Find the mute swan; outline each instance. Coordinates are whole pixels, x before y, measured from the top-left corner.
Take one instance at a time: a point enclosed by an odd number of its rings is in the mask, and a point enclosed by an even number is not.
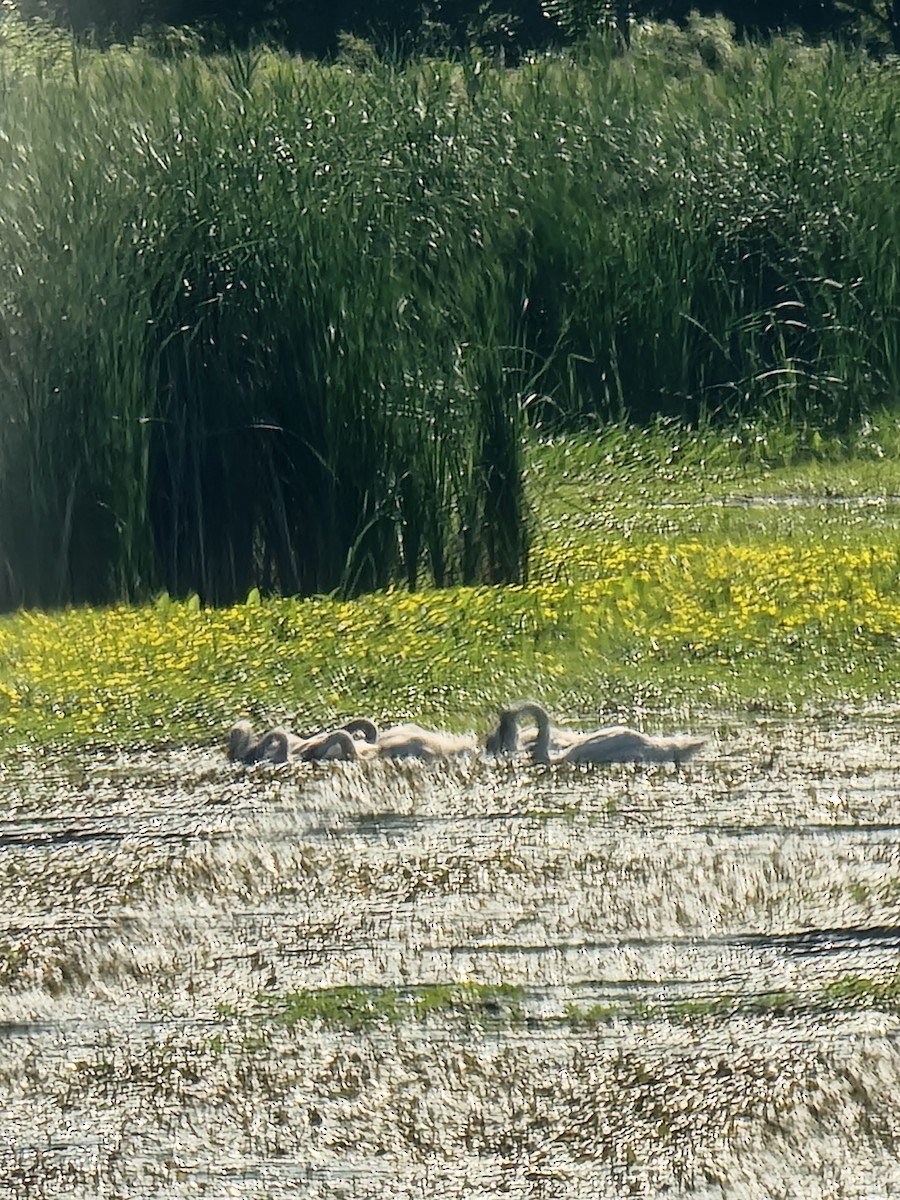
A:
[[[601,763],[642,761],[647,762],[671,762],[680,763],[688,760],[704,743],[705,739],[682,735],[667,736],[649,735],[624,726],[613,726],[580,735],[576,741],[556,755],[550,755],[551,726],[547,712],[541,705],[531,701],[523,701],[502,710],[500,724],[506,737],[510,721],[516,726],[520,716],[529,716],[537,723],[538,731],[532,750],[533,761],[537,763]]]
[[[362,734],[362,739],[365,743],[374,744],[377,739],[378,732],[376,724],[371,720],[367,718],[353,718],[339,728],[353,735]]]
[[[347,726],[306,740],[299,748],[294,748],[292,756],[303,761],[321,761],[327,759],[356,760],[378,758],[416,758],[428,761],[473,750],[475,746],[474,738],[431,731],[414,724],[406,724],[393,727],[376,734],[375,740],[354,738]],[[375,729],[371,722],[359,720],[348,723],[350,727],[370,735]],[[272,739],[279,731],[273,731]]]
[[[315,740],[315,744],[303,752],[301,761],[312,761],[335,760],[354,761],[376,757],[379,749],[371,742],[355,738],[343,727],[323,735]]]
[[[392,759],[413,758],[430,761],[471,752],[476,749],[475,739],[469,735],[457,735],[426,729],[414,723],[401,724],[381,731],[370,721],[360,718],[349,722],[340,729],[310,740],[315,744],[302,747],[298,754],[304,761],[319,760],[327,757],[357,759],[380,757]],[[363,733],[363,739],[350,736],[353,731]]]
[[[332,747],[340,744],[333,740],[337,733],[342,733],[351,741],[357,740],[352,736],[356,731],[364,735],[359,741],[360,746],[370,745],[374,742],[377,731],[373,722],[363,718],[356,718],[336,729],[300,738],[290,735],[291,741],[289,756],[294,759],[305,761],[319,760],[326,757],[346,757],[343,753],[332,755],[322,751],[323,744],[331,739]]]
[[[291,741],[297,741],[295,736],[280,728],[270,730],[260,738],[257,738],[249,721],[243,719],[231,727],[229,738],[228,757],[230,761],[251,764],[265,761],[275,763],[286,762],[290,755]]]
[[[251,752],[256,750],[258,741],[248,720],[242,720],[235,723],[231,728],[229,735],[229,741],[227,753],[228,760],[234,762],[245,762],[252,761]]]

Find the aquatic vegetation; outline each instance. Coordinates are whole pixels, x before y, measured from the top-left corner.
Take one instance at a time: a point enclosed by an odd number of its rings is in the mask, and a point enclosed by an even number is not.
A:
[[[280,997],[265,995],[259,999],[287,1024],[318,1022],[350,1029],[359,1029],[376,1022],[394,1023],[405,1020],[424,1020],[433,1016],[445,1017],[453,1015],[470,1020],[486,1020],[501,1017],[507,1022],[520,1020],[524,989],[514,986],[465,982],[457,984],[422,985],[406,988],[355,985],[308,990]]]
[[[845,461],[815,477],[807,467],[762,471],[702,434],[668,428],[535,443],[529,447],[529,488],[543,531],[533,550],[531,578],[525,585],[379,591],[356,599],[263,597],[253,588],[243,603],[220,608],[161,596],[152,605],[21,612],[0,616],[0,743],[221,743],[241,715],[263,728],[328,729],[363,713],[384,723],[408,720],[484,735],[502,705],[526,695],[587,725],[621,722],[646,726],[640,708],[662,707],[685,728],[691,711],[729,706],[790,710],[805,704],[872,701],[900,692],[900,575],[894,458]],[[799,504],[722,505],[730,495],[795,496],[802,491],[812,500]],[[846,490],[848,504],[829,503],[836,480]],[[878,504],[852,503],[861,485]],[[878,439],[890,447],[889,428]]]
[[[898,728],[894,716],[833,714],[745,721],[723,713],[716,727],[716,753],[691,772],[612,770],[561,775],[486,764],[451,770],[245,771],[196,748],[119,752],[33,750],[0,754],[4,803],[0,991],[3,1008],[0,1113],[17,1136],[3,1152],[3,1171],[28,1196],[105,1187],[127,1195],[148,1187],[145,1159],[155,1165],[154,1190],[174,1197],[210,1190],[212,1160],[219,1192],[280,1172],[288,1191],[315,1174],[327,1191],[346,1188],[348,1163],[386,1192],[423,1193],[437,1173],[448,1196],[470,1196],[474,1179],[520,1178],[525,1169],[564,1195],[577,1175],[592,1193],[688,1194],[697,1176],[750,1180],[747,1193],[766,1195],[773,1172],[827,1194],[832,1163],[867,1182],[854,1193],[877,1196],[895,1155],[896,1086],[895,917]]]
[[[757,1016],[778,1016],[871,1009],[889,1013],[900,1012],[900,975],[895,971],[880,979],[851,975],[842,976],[819,987],[800,992],[787,990],[742,993],[726,992],[711,996],[651,1004],[628,997],[585,1005],[572,1002],[566,1005],[562,1020],[574,1027],[609,1024],[615,1021],[632,1021],[650,1018],[675,1022],[726,1022],[741,1014]]]
[[[845,975],[833,981],[825,987],[823,994],[824,1001],[835,1007],[868,1007],[895,1013],[900,1012],[900,972],[894,971],[882,979],[873,978],[857,975]]]
[[[263,1019],[274,1013],[284,1024],[312,1023],[358,1031],[377,1023],[395,1024],[435,1017],[499,1021],[508,1026],[527,1020],[533,1026],[562,1023],[578,1030],[620,1022],[667,1021],[675,1024],[697,1022],[728,1022],[740,1014],[760,1017],[871,1009],[892,1013],[900,1011],[900,980],[895,972],[880,980],[850,974],[805,991],[732,992],[683,1000],[650,1002],[628,995],[585,1004],[569,1000],[560,1011],[548,1010],[539,1015],[534,998],[526,988],[511,985],[466,983],[412,986],[405,988],[365,985],[351,985],[312,989],[280,995],[262,994],[257,998]],[[239,1018],[237,1010],[221,1014]]]

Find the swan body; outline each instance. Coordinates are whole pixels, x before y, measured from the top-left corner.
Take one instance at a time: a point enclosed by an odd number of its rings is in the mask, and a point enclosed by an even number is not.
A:
[[[432,731],[413,724],[398,725],[378,733],[372,723],[359,720],[341,728],[311,739],[297,754],[303,761],[342,760],[370,760],[377,757],[390,759],[413,758],[429,761],[475,750],[474,738]],[[361,738],[352,736],[348,728],[354,728],[365,735]]]
[[[375,744],[381,758],[416,758],[429,761],[471,753],[477,748],[475,738],[469,735],[458,735],[426,729],[411,722],[391,727],[378,733]]]
[[[345,728],[340,728],[315,739],[316,744],[305,751],[303,755],[303,761],[317,761],[330,760],[356,761],[375,757],[378,752],[377,747],[366,740],[354,738]]]
[[[334,730],[321,732],[300,737],[289,734],[289,757],[301,761],[316,761],[329,757],[345,757],[341,742],[334,740],[334,733],[345,732],[354,741],[357,734],[361,735],[361,745],[374,743],[377,735],[377,726],[368,718],[354,718]],[[322,749],[323,744],[330,739],[329,744],[333,753]]]
[[[683,763],[705,744],[705,739],[684,735],[663,736],[646,734],[625,726],[613,726],[578,735],[576,739],[558,753],[551,754],[551,727],[547,711],[540,705],[531,701],[525,701],[505,708],[501,714],[500,726],[507,738],[510,722],[516,729],[520,717],[529,716],[537,723],[537,734],[531,749],[533,762],[546,764],[559,763],[668,762]]]
[[[373,722],[365,718],[354,718],[339,729],[300,737],[279,726],[258,738],[248,720],[240,720],[232,727],[229,736],[228,757],[230,761],[251,764],[262,762],[283,763],[290,761],[322,761],[328,759],[414,758],[429,761],[470,753],[477,749],[475,737],[430,730],[413,723],[402,724],[380,731]]]

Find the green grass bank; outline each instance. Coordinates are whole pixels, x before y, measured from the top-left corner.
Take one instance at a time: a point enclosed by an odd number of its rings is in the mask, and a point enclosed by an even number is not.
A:
[[[141,601],[161,593],[229,605],[258,587],[265,596],[521,582],[528,578],[532,535],[524,499],[523,424],[560,429],[673,415],[684,421],[761,419],[785,429],[846,433],[899,398],[900,72],[834,46],[737,45],[717,23],[641,28],[627,57],[599,38],[566,57],[544,57],[507,71],[475,58],[388,66],[369,56],[323,66],[264,51],[221,58],[139,46],[94,53],[8,20],[0,25],[0,608]]]

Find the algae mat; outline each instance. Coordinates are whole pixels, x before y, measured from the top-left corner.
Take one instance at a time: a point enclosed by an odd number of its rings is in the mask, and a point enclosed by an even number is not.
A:
[[[886,1196],[900,1193],[900,990],[895,983],[900,935],[900,795],[896,773],[900,715],[873,711],[788,721],[717,718],[706,750],[688,767],[541,768],[477,759],[452,765],[344,764],[236,768],[218,750],[20,757],[0,767],[0,1196],[369,1197]]]

